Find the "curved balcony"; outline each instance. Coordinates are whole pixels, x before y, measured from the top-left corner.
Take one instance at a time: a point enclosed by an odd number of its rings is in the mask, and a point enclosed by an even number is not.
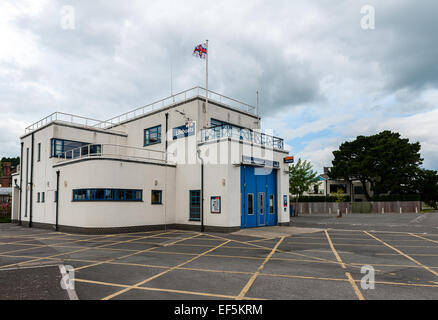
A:
[[[60,153],[55,159],[58,159],[58,163],[61,163],[83,159],[102,158],[107,158],[121,160],[125,160],[162,163],[169,163],[166,159],[166,153],[163,151],[140,148],[122,145],[112,144],[104,143],[106,144],[89,144]]]

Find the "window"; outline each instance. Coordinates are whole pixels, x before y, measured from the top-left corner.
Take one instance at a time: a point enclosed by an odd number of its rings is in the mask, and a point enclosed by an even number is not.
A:
[[[142,190],[134,189],[113,189],[98,188],[94,189],[77,189],[73,190],[73,201],[142,201]]]
[[[364,194],[364,190],[362,186],[354,186],[354,194],[360,195]]]
[[[274,210],[275,204],[274,196],[275,195],[271,194],[269,196],[269,212],[270,214],[274,214]]]
[[[162,204],[162,191],[160,190],[152,190],[151,193],[151,204]]]
[[[313,192],[314,190],[314,194],[318,194],[319,192],[319,186],[318,185],[314,185],[313,190],[314,188]]]
[[[42,192],[41,202],[44,203],[45,201],[45,192]]]
[[[38,192],[37,195],[37,203],[41,202],[40,201],[40,192]]]
[[[161,143],[161,125],[157,126],[150,128],[144,130],[144,146],[146,146]]]
[[[344,193],[344,195],[347,191],[347,187],[346,184],[331,184],[330,187],[330,193],[336,193],[340,188]]]
[[[248,196],[248,213],[246,214],[250,215],[253,215],[254,213],[254,203],[253,194],[250,193],[246,196]]]
[[[229,125],[229,123],[219,120],[212,118],[211,117],[210,123],[211,127],[226,125]]]
[[[200,221],[200,190],[190,190],[190,215],[189,220],[192,221]]]
[[[259,212],[260,214],[264,214],[264,193],[259,193]]]
[[[82,142],[74,141],[59,139],[51,139],[51,156],[53,157],[64,156],[64,154],[62,153],[75,149],[73,152],[69,152],[65,155],[67,159],[68,158],[72,158],[72,155],[77,158],[80,154],[80,150],[79,148],[83,146],[88,145],[88,143]],[[95,150],[100,152],[100,145],[94,145],[95,147],[99,146],[99,150]],[[88,147],[84,149],[88,150]]]
[[[41,159],[41,143],[38,143],[38,150],[37,161],[39,162]]]

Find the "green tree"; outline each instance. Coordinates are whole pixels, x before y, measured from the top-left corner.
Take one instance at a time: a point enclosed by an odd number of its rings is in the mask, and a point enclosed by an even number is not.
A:
[[[291,194],[296,195],[297,201],[299,196],[301,196],[304,192],[308,191],[311,185],[319,181],[317,174],[317,172],[313,171],[311,163],[305,160],[298,159],[297,163],[289,166],[289,190]]]
[[[415,190],[413,183],[423,160],[420,155],[421,146],[418,142],[410,143],[408,139],[402,139],[399,133],[388,131],[383,131],[378,134],[370,136],[358,136],[354,141],[341,143],[339,150],[333,151],[334,159],[332,162],[332,167],[329,171],[330,178],[337,179],[341,178],[349,181],[357,179],[361,181],[367,200],[371,199],[366,186],[368,181],[375,196],[386,193],[395,194],[406,194],[413,193]]]
[[[438,175],[437,171],[433,170],[419,169],[417,177],[415,181],[415,184],[417,191],[421,196],[421,200],[425,202],[436,209],[438,209]]]

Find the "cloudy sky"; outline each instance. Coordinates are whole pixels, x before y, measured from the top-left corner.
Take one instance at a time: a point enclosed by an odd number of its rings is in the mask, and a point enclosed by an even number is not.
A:
[[[332,153],[343,141],[387,129],[398,131],[405,137],[421,142],[424,167],[438,169],[438,141],[436,137],[438,124],[438,2],[434,0],[409,0],[361,1],[357,0],[231,1],[121,1],[110,0],[94,1],[4,0],[0,2],[0,156],[15,156],[19,154],[19,137],[28,125],[55,111],[78,114],[103,120],[170,95],[170,64],[173,66],[173,92],[205,84],[203,63],[191,55],[194,46],[206,39],[210,40],[210,89],[252,104],[256,104],[256,90],[260,91],[260,106],[264,129],[273,128],[275,133],[284,138],[293,155],[311,160],[318,171],[331,163]],[[366,30],[361,27],[361,7],[370,4],[375,8],[375,28]],[[74,29],[71,23],[71,7],[74,11]]]

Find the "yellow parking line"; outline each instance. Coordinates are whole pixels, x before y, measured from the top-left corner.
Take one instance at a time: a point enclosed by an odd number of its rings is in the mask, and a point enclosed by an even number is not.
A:
[[[312,256],[298,253],[296,252],[277,250],[278,253],[283,253],[287,254],[294,255],[311,259],[313,259],[321,261],[331,262],[335,262],[335,261],[327,259]],[[252,243],[247,243],[242,241],[236,240],[230,240],[237,243],[240,243],[256,247],[262,249],[271,251],[273,249],[271,248],[262,246]],[[224,240],[229,240],[226,238],[215,235],[208,234],[206,235]],[[226,247],[229,248],[237,248],[235,247]]]
[[[17,265],[30,263],[50,258],[62,256],[68,254],[83,252],[91,249],[89,247],[81,249],[69,252],[63,253],[58,254],[31,260],[18,263],[11,264],[9,265],[1,266],[0,269]],[[131,242],[136,240],[136,238],[130,240],[120,241],[115,243],[105,244],[94,248],[105,248],[106,246],[124,243]],[[88,241],[90,240],[88,240],[77,240],[73,242]],[[114,235],[109,235],[105,237],[112,237],[116,235]],[[49,245],[46,247],[50,247],[53,245]],[[18,250],[14,252],[21,251],[22,250]],[[172,233],[172,231],[171,231],[167,233]],[[140,237],[143,238],[145,237]]]
[[[368,235],[386,246],[389,248],[390,248],[398,253],[416,264],[422,267],[431,273],[438,277],[438,273],[430,268],[421,263],[415,259],[406,254],[400,250],[390,245],[382,240],[371,234],[366,231],[363,232]]]
[[[429,241],[435,243],[437,243],[438,245],[438,241],[429,239],[412,233],[409,233],[409,235],[416,237],[420,239]]]
[[[359,300],[365,300],[356,283],[349,272],[345,272],[345,274],[355,293]],[[333,253],[343,269],[346,269],[346,266],[337,252],[333,244],[327,231],[328,230],[325,230],[325,234],[326,236]]]
[[[264,268],[265,264],[268,262],[284,239],[285,239],[285,236],[284,236],[280,238],[280,239],[269,254],[265,259],[262,264],[258,267],[257,272],[252,275],[254,276],[252,276],[244,287],[239,294],[236,299],[243,299],[255,281],[257,277]]]
[[[191,262],[209,253],[226,244],[232,240],[228,240],[228,241],[222,243],[217,246],[206,251],[192,258],[187,261],[176,266],[170,268],[158,274],[148,278],[136,284],[130,288],[126,288],[108,296],[103,299],[103,300],[107,300],[111,299],[132,289],[133,288],[137,288],[144,284],[161,276],[165,274]]]
[[[165,292],[174,293],[178,293],[192,295],[196,295],[212,297],[228,299],[232,299],[236,297],[231,295],[213,294],[201,292],[190,291],[170,289],[157,288],[145,287],[139,287],[127,285],[118,284],[105,282],[95,281],[83,279],[75,279],[75,281],[80,282],[100,285],[118,287],[127,289],[132,290],[130,289],[135,289],[149,291]]]
[[[154,249],[156,249],[156,247],[152,247],[147,249],[138,251],[135,252],[127,255],[115,258],[110,259],[105,261],[102,261],[88,265],[76,268],[75,267],[75,272],[81,270],[99,265],[103,264],[107,262],[112,261],[119,259],[125,258],[130,256],[135,255],[153,250]],[[132,240],[128,240],[121,242],[122,243],[128,243],[138,240],[136,239],[130,239]],[[152,238],[156,235],[147,235],[149,236],[142,237],[142,239],[147,238]],[[116,243],[114,244],[110,244],[113,245],[120,244],[120,243]],[[169,233],[173,233],[171,232],[166,232]],[[106,245],[109,246],[111,245]],[[102,247],[101,245],[100,248]]]

